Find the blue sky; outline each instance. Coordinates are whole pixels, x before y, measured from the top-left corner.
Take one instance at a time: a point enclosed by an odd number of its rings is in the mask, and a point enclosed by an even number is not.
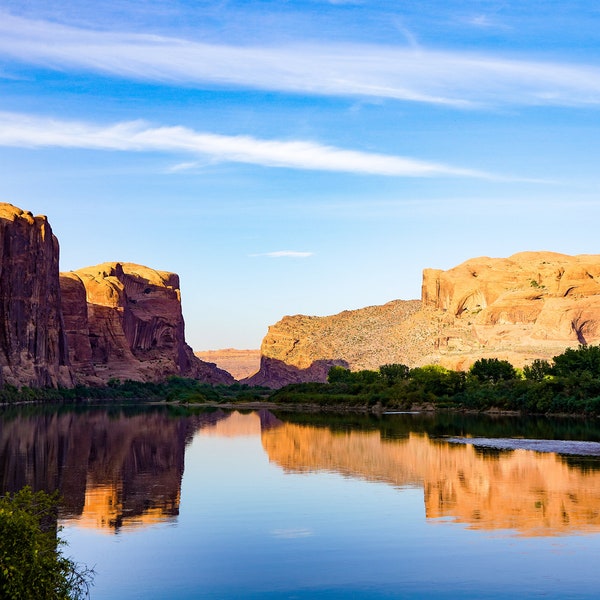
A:
[[[258,348],[268,326],[287,314],[323,315],[393,300],[419,298],[422,268],[450,268],[473,256],[506,256],[523,250],[548,250],[570,254],[599,253],[600,175],[600,4],[584,1],[362,1],[358,0],[252,1],[116,0],[98,1],[0,0],[0,200],[48,216],[61,244],[61,267],[63,271],[119,259],[179,273],[188,341],[195,349]]]

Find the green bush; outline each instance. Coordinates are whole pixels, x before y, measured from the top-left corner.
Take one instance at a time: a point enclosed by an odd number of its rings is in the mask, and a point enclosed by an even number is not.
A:
[[[56,519],[58,499],[55,494],[51,495],[41,492],[33,493],[30,488],[25,488],[17,493],[0,498],[0,598],[19,600],[25,599],[46,600],[81,599],[88,597],[93,572],[77,564],[62,554],[60,547],[64,542],[57,537]]]
[[[495,383],[499,381],[506,380],[516,379],[517,375],[516,371],[510,362],[496,358],[483,358],[476,361],[471,367],[469,371],[471,375],[475,376],[480,382],[488,382]]]

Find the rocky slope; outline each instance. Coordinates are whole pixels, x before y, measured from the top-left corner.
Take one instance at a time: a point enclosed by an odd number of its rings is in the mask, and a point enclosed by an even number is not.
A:
[[[324,381],[331,366],[338,365],[354,369],[366,369],[390,362],[402,362],[410,354],[422,354],[432,350],[427,319],[422,319],[420,302],[395,300],[384,305],[346,311],[333,316],[321,317],[298,315],[285,317],[275,325],[271,326],[261,345],[261,367],[258,373],[244,381],[252,385],[262,385],[277,387],[290,383],[302,381]]]
[[[246,350],[227,348],[228,349],[201,351],[194,352],[195,356],[204,361],[216,364],[219,368],[223,369],[229,373],[237,380],[243,379],[252,376],[259,370],[260,364],[260,349]]]
[[[469,260],[448,271],[427,269],[423,272],[422,301],[394,301],[385,305],[350,311],[327,317],[309,317],[300,315],[284,318],[270,328],[261,346],[261,370],[247,382],[277,387],[295,381],[324,380],[329,366],[339,364],[354,369],[377,369],[381,364],[399,362],[412,366],[439,364],[451,368],[466,369],[480,357],[496,357],[508,360],[516,366],[522,366],[537,358],[548,359],[580,343],[600,343],[600,255],[571,256],[549,252],[523,252],[504,259],[483,257]]]
[[[0,385],[33,386],[71,386],[75,383],[105,383],[111,378],[143,380],[160,380],[169,375],[182,375],[214,383],[232,383],[233,379],[228,373],[196,358],[184,338],[184,323],[181,310],[178,275],[127,263],[109,263],[59,275],[59,246],[46,217],[33,215],[9,204],[0,203]]]

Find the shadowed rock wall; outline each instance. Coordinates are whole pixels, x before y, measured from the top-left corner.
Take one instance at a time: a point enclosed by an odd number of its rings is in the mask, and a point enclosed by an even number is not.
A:
[[[71,385],[66,339],[60,307],[61,297],[59,282],[59,246],[46,217],[33,215],[9,204],[0,204],[0,384],[42,386]]]
[[[78,381],[87,381],[92,376],[105,383],[111,378],[157,381],[171,374],[196,378],[213,383],[233,383],[233,377],[213,364],[199,360],[185,341],[183,316],[181,311],[179,277],[175,274],[130,263],[112,262],[63,274],[61,281],[63,287],[65,320],[68,325],[68,338],[75,375]],[[85,308],[81,304],[82,295],[85,299]]]

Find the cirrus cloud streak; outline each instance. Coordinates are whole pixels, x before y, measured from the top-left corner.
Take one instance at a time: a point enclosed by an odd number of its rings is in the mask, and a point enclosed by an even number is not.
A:
[[[241,87],[312,95],[359,96],[386,98],[467,108],[489,105],[537,105],[580,106],[600,104],[600,68],[596,65],[514,59],[479,53],[433,51],[418,47],[377,46],[372,44],[292,43],[284,45],[242,46],[209,43],[158,35],[91,30],[17,17],[0,12],[0,56],[53,69],[87,71],[133,80],[173,85]]]
[[[129,121],[106,125],[100,125],[77,121],[63,120],[11,112],[0,112],[0,146],[34,148],[52,147],[108,151],[157,152],[179,155],[183,154],[207,157],[214,161],[240,163],[272,167],[385,176],[418,177],[452,176],[501,180],[505,179],[485,172],[398,156],[350,150],[308,141],[292,141],[266,140],[244,135],[232,136],[200,132],[181,126],[151,126],[143,121]],[[177,172],[197,165],[189,162],[175,166],[170,172]]]

